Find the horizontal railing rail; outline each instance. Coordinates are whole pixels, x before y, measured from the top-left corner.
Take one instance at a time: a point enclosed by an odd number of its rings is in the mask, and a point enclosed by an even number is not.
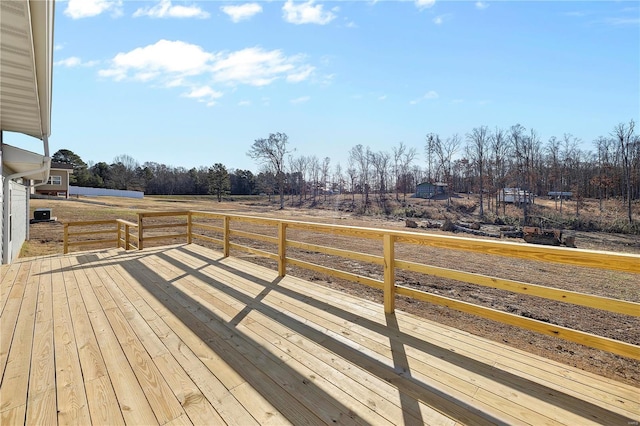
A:
[[[198,240],[213,244],[221,249],[226,258],[232,249],[275,260],[280,277],[285,276],[288,267],[298,267],[383,290],[384,310],[388,313],[394,312],[397,295],[424,301],[540,333],[553,336],[634,359],[640,359],[640,346],[539,320],[396,284],[396,269],[516,293],[640,318],[640,303],[560,289],[518,280],[502,278],[397,258],[397,249],[404,246],[433,248],[486,254],[491,256],[591,268],[635,274],[640,280],[640,255],[485,240],[454,236],[447,236],[406,231],[369,228],[307,222],[213,212],[191,211],[172,212],[139,212],[137,247],[142,250],[147,242],[186,240],[188,244]],[[382,270],[380,279],[337,267],[332,262],[328,266],[299,257],[300,253],[312,253],[374,265]],[[350,239],[354,238],[371,240],[371,249],[379,254],[357,252],[327,244],[313,243],[316,234],[330,235],[337,239]],[[156,221],[160,218],[172,221],[164,223],[144,223],[150,219]],[[175,228],[184,228],[186,232],[172,233]],[[67,245],[67,232],[65,227],[65,253]],[[185,222],[175,222],[182,217]]]
[[[138,227],[138,224],[120,219],[102,220],[85,221],[64,223],[63,238],[63,253],[68,254],[70,247],[85,246],[112,246],[125,248],[127,251],[133,248],[138,249],[138,236],[131,233],[132,229]],[[90,238],[98,235],[107,235],[111,238]],[[72,231],[73,228],[87,229],[88,230]],[[132,243],[133,239],[137,243]]]

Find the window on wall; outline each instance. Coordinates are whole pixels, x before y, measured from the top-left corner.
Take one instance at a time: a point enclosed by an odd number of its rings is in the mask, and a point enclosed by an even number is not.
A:
[[[62,180],[61,176],[54,175],[50,175],[52,176],[49,176],[49,180],[48,180],[47,184],[52,185],[60,185],[62,184]]]

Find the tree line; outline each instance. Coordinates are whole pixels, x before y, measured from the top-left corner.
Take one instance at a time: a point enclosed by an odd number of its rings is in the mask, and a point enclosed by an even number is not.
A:
[[[64,149],[57,151],[51,159],[55,161],[73,165],[72,185],[144,191],[147,195],[215,195],[219,201],[228,196],[264,194],[278,196],[283,209],[286,195],[292,203],[339,194],[350,195],[353,203],[361,203],[364,210],[373,202],[382,205],[393,195],[397,201],[406,200],[406,194],[414,194],[417,183],[426,182],[446,184],[447,194],[476,192],[480,198],[480,215],[484,217],[485,209],[492,209],[499,215],[498,193],[505,187],[518,188],[538,196],[545,196],[550,192],[571,192],[578,203],[585,198],[619,198],[624,200],[629,220],[632,221],[632,202],[640,198],[640,137],[635,130],[635,121],[615,125],[608,135],[596,138],[588,150],[580,140],[569,133],[543,141],[535,129],[516,124],[508,128],[476,127],[464,135],[454,134],[446,137],[434,132],[425,136],[422,160],[417,149],[400,142],[387,151],[373,151],[367,146],[357,144],[349,149],[347,164],[331,164],[330,157],[296,156],[286,133],[273,133],[266,138],[256,139],[246,154],[259,165],[257,173],[250,170],[228,169],[221,163],[189,169],[151,162],[139,163],[128,155],[117,156],[111,163],[101,162],[88,165],[72,151]]]

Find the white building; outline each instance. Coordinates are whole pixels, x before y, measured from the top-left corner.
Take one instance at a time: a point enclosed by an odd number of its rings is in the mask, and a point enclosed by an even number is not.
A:
[[[498,202],[519,204],[522,203],[533,203],[534,197],[533,193],[519,188],[504,188],[498,191]]]
[[[47,182],[49,177],[50,159],[48,140],[51,129],[51,115],[53,50],[54,0],[0,0],[0,173],[1,177],[0,196],[2,203],[2,220],[0,231],[2,263],[9,263],[18,256],[23,243],[28,238],[29,214],[29,189],[36,181]],[[16,132],[42,140],[42,152],[34,152],[4,143],[5,132]]]

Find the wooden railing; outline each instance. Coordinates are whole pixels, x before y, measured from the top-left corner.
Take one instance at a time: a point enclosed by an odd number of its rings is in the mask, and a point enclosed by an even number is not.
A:
[[[640,318],[640,303],[570,291],[519,281],[399,259],[395,252],[403,245],[428,247],[486,254],[495,257],[505,257],[631,273],[640,280],[640,255],[524,244],[402,231],[337,225],[198,211],[140,212],[138,216],[138,248],[142,250],[147,242],[186,240],[188,244],[198,240],[219,246],[226,258],[232,249],[271,259],[276,262],[279,275],[285,276],[288,266],[295,266],[380,289],[384,295],[384,310],[388,313],[394,312],[396,294],[444,306],[449,308],[556,337],[631,358],[640,359],[640,346],[625,342],[478,305],[396,284],[396,270],[400,269],[508,291]],[[287,249],[310,252],[377,265],[383,269],[381,280],[293,257],[287,253]],[[335,247],[291,239],[288,232],[329,234],[341,239],[345,237],[372,240],[372,245],[378,244],[382,254],[361,253]],[[251,241],[272,247],[271,250],[243,244],[238,241]],[[250,232],[250,226],[265,227],[273,232]],[[184,232],[161,233],[176,228],[184,229]],[[68,245],[68,236],[65,227],[65,252]],[[151,218],[155,223],[144,223]],[[157,222],[161,217],[165,223]],[[239,229],[231,224],[244,227]]]
[[[118,248],[122,247],[128,250],[133,248],[137,249],[139,244],[137,235],[131,233],[132,228],[137,228],[138,224],[120,219],[113,220],[100,220],[76,222],[65,223],[64,226],[63,250],[66,255],[69,251],[69,247],[85,246],[102,247],[106,245],[114,246]],[[105,236],[106,234],[107,238],[94,238],[97,236]],[[79,231],[74,231],[69,228],[79,228]],[[131,240],[136,240],[134,245]]]

